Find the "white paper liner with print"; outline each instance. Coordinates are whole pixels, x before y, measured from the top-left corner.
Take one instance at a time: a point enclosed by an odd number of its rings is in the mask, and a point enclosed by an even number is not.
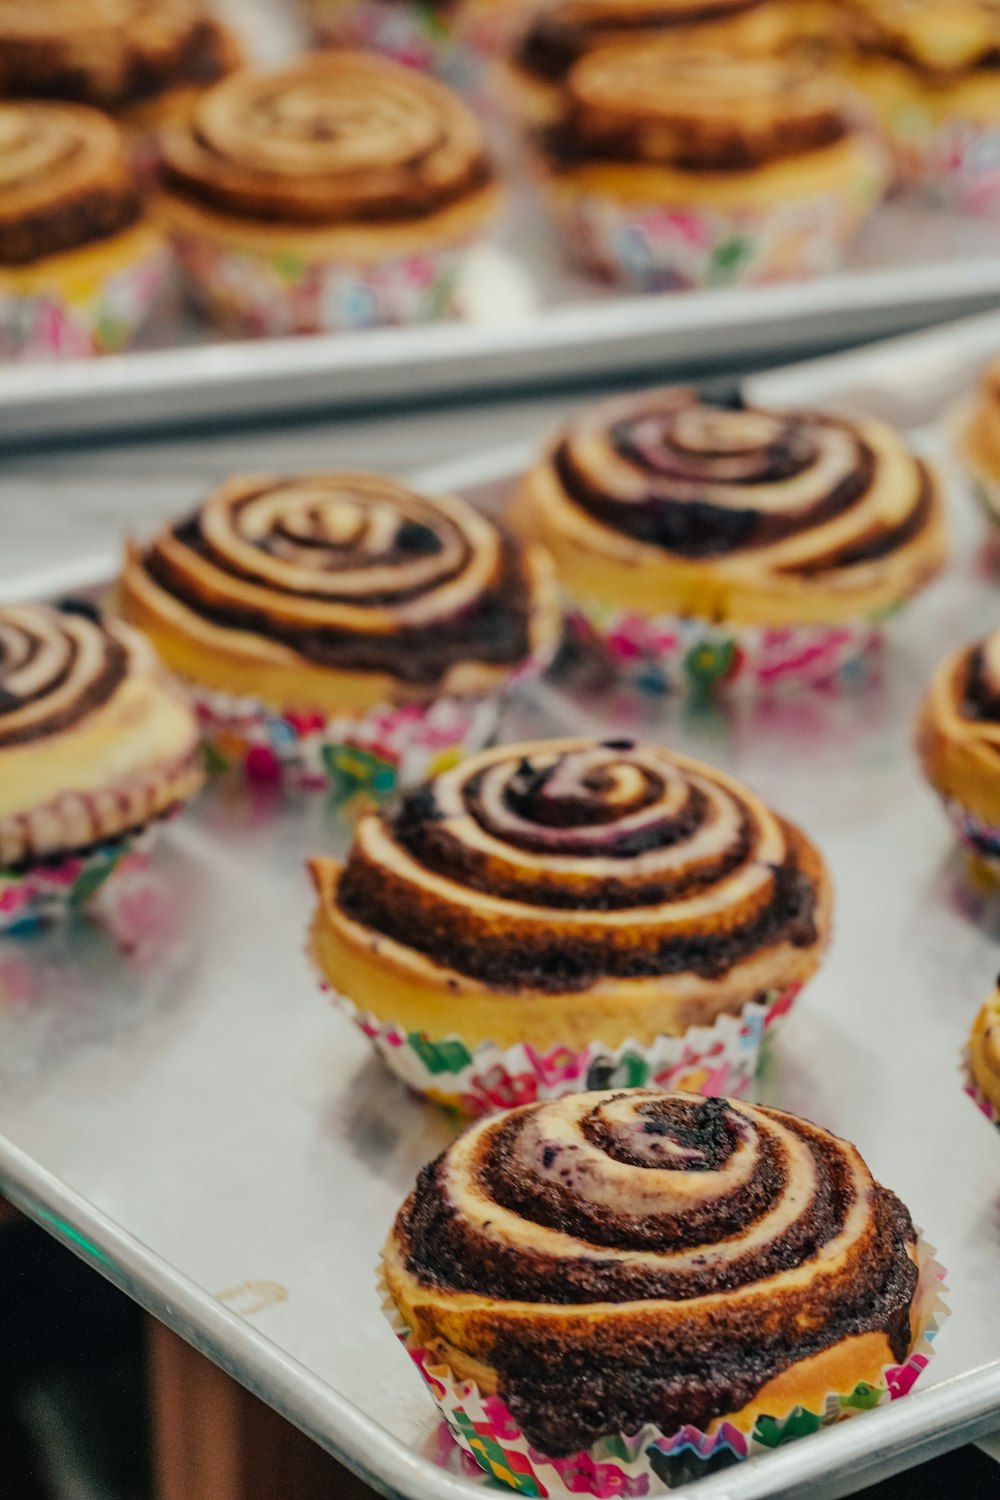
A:
[[[360,266],[344,260],[310,260],[307,254],[287,249],[269,251],[225,248],[175,227],[171,235],[180,271],[193,301],[219,326],[237,334],[263,336],[349,331],[377,326],[423,324],[461,316],[461,283],[469,245],[444,246]]]
[[[169,253],[157,236],[150,236],[144,252],[135,259],[111,272],[82,253],[77,274],[64,270],[44,278],[0,274],[0,360],[41,360],[84,357],[117,352],[126,347],[147,318],[164,287],[169,267]]]
[[[370,50],[438,77],[457,88],[466,89],[481,81],[483,63],[499,46],[499,27],[489,23],[474,5],[461,25],[427,0],[396,0],[388,5],[384,0],[302,0],[303,9],[315,36],[321,44]],[[501,18],[504,4],[492,7]]]
[[[996,880],[1000,880],[1000,828],[981,819],[954,798],[942,798],[944,808],[960,843],[970,855],[975,866]]]
[[[889,121],[889,135],[894,153],[900,186],[917,191],[935,203],[961,213],[990,216],[1000,215],[1000,117],[992,123],[957,114],[942,120],[931,107],[922,108],[916,99],[900,106]]]
[[[455,1440],[489,1477],[527,1496],[565,1497],[584,1494],[608,1500],[665,1493],[711,1473],[775,1449],[832,1424],[906,1395],[926,1368],[933,1352],[933,1343],[949,1311],[944,1299],[946,1274],[931,1246],[918,1234],[919,1275],[914,1304],[915,1344],[908,1358],[900,1365],[887,1366],[878,1384],[860,1383],[850,1391],[830,1391],[819,1411],[798,1407],[778,1418],[762,1416],[741,1426],[727,1419],[711,1425],[707,1433],[692,1425],[666,1435],[650,1424],[636,1434],[606,1437],[587,1451],[559,1459],[549,1459],[532,1447],[498,1395],[482,1396],[474,1382],[461,1380],[431,1352],[413,1345],[410,1331],[389,1294],[382,1272],[377,1279],[384,1314],[424,1380]]]
[[[590,1090],[623,1087],[652,1087],[718,1096],[744,1097],[751,1087],[766,1044],[793,1005],[801,984],[746,1005],[740,1016],[721,1015],[712,1026],[692,1028],[680,1036],[660,1036],[648,1045],[629,1041],[614,1049],[596,1041],[583,1049],[560,1044],[541,1051],[523,1043],[507,1049],[486,1042],[470,1050],[459,1037],[433,1038],[378,1019],[321,980],[321,986],[369,1038],[382,1060],[404,1083],[436,1104],[464,1118],[476,1118],[522,1104]]]
[[[149,862],[149,850],[158,830],[154,827],[51,864],[38,865],[22,872],[0,871],[0,936],[24,936],[88,909],[93,913],[114,917],[108,906],[125,894],[130,879],[145,875]]]
[[[411,785],[451,767],[467,754],[486,748],[496,734],[503,703],[502,693],[481,697],[441,697],[427,704],[381,705],[358,717],[328,717],[321,711],[300,710],[278,713],[252,698],[237,697],[189,684],[211,769],[221,771],[241,767],[249,779],[260,782],[286,781],[301,787],[327,790],[336,807],[378,805],[400,786]]]
[[[807,688],[845,686],[864,680],[884,636],[880,620],[773,628],[741,626],[670,615],[651,617],[591,601],[573,600],[567,602],[568,628],[583,646],[600,656],[617,676],[648,695],[683,694],[697,697],[720,693],[752,697],[770,697]]]
[[[966,1044],[961,1055],[961,1067],[964,1091],[982,1113],[996,1128],[1000,1130],[1000,1112],[981,1088],[972,1070],[970,1050]]]
[[[723,212],[699,205],[631,205],[606,196],[590,193],[549,195],[568,258],[602,279],[638,291],[719,287],[815,277],[835,271],[846,247],[881,196],[886,181],[880,166],[848,192],[826,192],[765,207]]]

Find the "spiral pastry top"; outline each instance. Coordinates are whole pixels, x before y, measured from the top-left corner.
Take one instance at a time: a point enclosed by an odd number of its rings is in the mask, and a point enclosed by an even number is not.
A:
[[[993,1106],[995,1110],[1000,1111],[1000,984],[997,989],[978,1013],[971,1032],[968,1047],[968,1066],[975,1086]]]
[[[464,1040],[508,1046],[521,1040],[527,1017],[535,1045],[596,1038],[612,1045],[681,1033],[724,1012],[739,1014],[747,1002],[796,986],[815,970],[828,933],[831,895],[823,860],[802,832],[773,813],[747,789],[714,769],[656,746],[568,739],[489,750],[406,795],[394,810],[361,819],[346,866],[319,860],[312,866],[321,899],[313,936],[319,965],[337,989],[365,996],[373,1011],[405,1025],[419,1017],[431,1031],[456,1014]]]
[[[983,69],[993,69],[1000,65],[1000,0],[952,0],[946,5],[934,0],[851,0],[845,9],[860,54],[897,61],[942,81]]]
[[[654,1424],[668,1435],[689,1422],[701,1427],[756,1406],[773,1416],[868,1378],[907,1357],[915,1337],[910,1315],[918,1278],[915,1231],[906,1208],[875,1181],[855,1147],[792,1115],[731,1100],[634,1090],[583,1094],[519,1108],[474,1126],[423,1171],[397,1218],[384,1254],[388,1290],[413,1330],[413,1341],[505,1401],[532,1445],[556,1458],[587,1448],[600,1437]]]
[[[150,633],[169,665],[204,686],[252,695],[276,707],[304,706],[349,712],[386,701],[425,700],[443,691],[469,693],[494,688],[529,658],[553,644],[558,624],[549,560],[536,548],[523,548],[512,536],[459,498],[422,496],[391,479],[369,474],[333,472],[286,479],[252,476],[229,479],[195,514],[161,533],[147,550],[129,557],[121,588],[124,613]]]
[[[876,421],[808,411],[773,411],[714,403],[690,390],[666,387],[584,409],[525,480],[512,510],[515,524],[546,543],[568,588],[576,595],[656,614],[668,612],[765,625],[837,621],[875,615],[913,594],[941,568],[948,553],[943,504],[934,475],[893,430]]]
[[[964,455],[975,474],[988,482],[991,488],[1000,484],[1000,358],[989,364],[980,378],[975,400],[963,425],[960,442]],[[990,510],[995,510],[995,501]]]
[[[991,825],[1000,825],[1000,631],[995,631],[983,640],[952,655],[937,669],[919,714],[917,735],[918,748],[928,780],[947,799],[953,799]]]
[[[174,88],[211,84],[237,64],[238,48],[230,33],[209,15],[202,0],[41,0],[0,0],[0,96],[65,99],[114,111],[146,102]]]
[[[0,607],[0,867],[7,869],[81,850],[137,829],[192,795],[202,781],[196,722],[190,708],[144,638],[121,624],[102,623],[89,614],[34,605]]]
[[[446,88],[413,70],[372,55],[347,51],[332,51],[299,61],[277,73],[239,72],[207,92],[196,104],[187,121],[164,133],[164,178],[171,193],[222,215],[279,225],[324,228],[348,224],[390,224],[424,219],[493,190],[493,172],[478,122],[466,105]]]
[[[97,111],[83,106],[29,102],[0,104],[0,266],[19,266],[106,238],[132,226],[140,216],[141,206],[117,125]]]

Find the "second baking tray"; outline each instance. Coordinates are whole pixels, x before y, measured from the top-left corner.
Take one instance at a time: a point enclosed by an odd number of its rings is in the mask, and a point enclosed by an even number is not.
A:
[[[167,832],[151,873],[111,935],[86,921],[35,940],[0,944],[0,1188],[101,1270],[380,1488],[416,1500],[470,1500],[480,1482],[444,1459],[434,1405],[384,1322],[373,1282],[380,1245],[417,1169],[450,1139],[451,1124],[383,1071],[360,1034],[319,995],[302,951],[311,902],[304,854],[343,849],[348,833],[312,801],[223,781]],[[779,1038],[760,1095],[855,1140],[879,1177],[901,1195],[947,1265],[954,1313],[939,1336],[937,1354],[915,1395],[697,1484],[701,1500],[746,1500],[765,1495],[833,1497],[1000,1423],[1000,1140],[962,1092],[957,1059],[966,1031],[1000,964],[1000,898],[971,890],[935,799],[921,781],[910,747],[912,712],[941,653],[1000,623],[1000,586],[971,499],[948,473],[958,552],[952,571],[902,618],[879,680],[850,696],[804,695],[766,706],[696,711],[549,679],[524,694],[505,719],[506,739],[576,731],[650,736],[707,758],[746,781],[814,837],[831,864],[838,897],[832,953]],[[998,319],[991,327],[956,329],[752,382],[756,400],[836,402],[892,415],[928,453],[942,453],[941,427],[928,427],[1000,338]],[[522,450],[419,476],[428,487],[459,487],[494,507],[525,460]],[[38,581],[50,594],[81,586],[79,571]]]

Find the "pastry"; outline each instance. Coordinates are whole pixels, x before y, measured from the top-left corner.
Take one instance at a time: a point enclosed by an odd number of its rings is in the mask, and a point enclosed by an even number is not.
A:
[[[484,752],[412,791],[390,810],[361,819],[346,864],[318,858],[311,867],[319,899],[310,943],[320,974],[398,1073],[439,1101],[470,1114],[607,1082],[685,1084],[716,1093],[749,1084],[763,1035],[817,968],[828,938],[832,898],[825,862],[803,833],[767,808],[750,790],[710,767],[659,747],[622,741],[567,740],[508,746]]]
[[[456,497],[419,495],[394,480],[371,474],[330,473],[288,478],[241,476],[228,480],[193,514],[162,532],[146,550],[131,549],[119,590],[125,616],[148,633],[169,665],[193,685],[206,732],[218,759],[244,761],[251,775],[275,776],[283,767],[308,780],[329,781],[345,799],[355,792],[381,795],[485,742],[494,731],[503,693],[514,677],[540,665],[557,641],[559,619],[549,560]]]
[[[164,189],[158,201],[162,220],[171,235],[183,274],[195,299],[222,325],[244,332],[281,334],[432,320],[454,313],[462,264],[503,200],[475,115],[443,85],[388,60],[357,52],[333,51],[302,60],[277,73],[239,72],[205,93],[183,122],[167,128],[162,139]]]
[[[727,1099],[636,1091],[591,1093],[522,1107],[474,1125],[424,1170],[398,1214],[384,1251],[383,1272],[389,1312],[438,1400],[456,1438],[487,1471],[527,1493],[648,1494],[689,1475],[675,1469],[693,1452],[718,1467],[900,1394],[914,1382],[944,1311],[938,1295],[939,1269],[897,1196],[877,1183],[855,1147],[793,1114]]]
[[[734,689],[763,693],[834,680],[851,671],[879,638],[879,623],[938,573],[948,554],[943,502],[934,474],[891,429],[876,420],[806,411],[769,411],[701,398],[691,389],[663,387],[588,407],[565,428],[521,485],[511,512],[513,524],[548,547],[571,603],[575,628],[632,682],[649,691]]]
[[[203,778],[197,723],[184,697],[158,661],[149,643],[134,630],[78,611],[32,606],[0,606],[0,931],[22,931],[80,905],[122,864],[139,833],[183,804],[199,789]]]
[[[1000,877],[1000,630],[949,657],[937,670],[920,711],[917,730],[917,746],[926,777],[942,799],[945,809],[962,845],[968,850],[974,867]]]
[[[1000,1126],[1000,984],[978,1013],[971,1032],[964,1059],[967,1092],[983,1112],[995,1125]]]
[[[0,0],[0,97],[47,98],[92,105],[116,115],[145,161],[152,148],[156,130],[186,101],[236,67],[241,54],[233,34],[209,13],[201,0],[40,0]]]
[[[852,78],[876,110],[893,150],[902,185],[918,188],[945,205],[968,212],[1000,213],[1000,3],[990,0],[853,0],[844,8],[853,21],[855,59]]]
[[[603,279],[640,290],[721,285],[803,277],[832,270],[864,218],[880,199],[887,180],[887,153],[859,118],[851,95],[836,72],[795,56],[760,57],[690,52],[664,39],[609,45],[586,55],[568,72],[553,121],[535,132],[535,151],[543,189],[568,255],[579,266]]]
[[[980,378],[977,393],[959,433],[958,444],[960,456],[972,478],[976,492],[989,519],[1000,525],[1000,358],[990,363]]]
[[[536,7],[511,49],[505,71],[518,114],[536,124],[550,122],[558,110],[559,92],[574,65],[594,50],[610,44],[661,38],[676,47],[737,55],[772,56],[800,46],[828,45],[835,30],[831,8],[819,0],[670,0],[549,0]]]
[[[147,221],[118,127],[100,112],[83,106],[26,102],[0,104],[0,357],[63,357],[115,351],[125,346],[153,305],[166,273],[166,251],[160,233]]]

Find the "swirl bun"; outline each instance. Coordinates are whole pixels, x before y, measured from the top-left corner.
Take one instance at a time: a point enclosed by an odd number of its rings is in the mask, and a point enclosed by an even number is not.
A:
[[[126,627],[40,606],[0,607],[0,867],[7,870],[77,852],[135,831],[192,796],[202,779],[195,718],[143,638]]]
[[[0,0],[0,95],[60,99],[93,105],[114,112],[155,99],[170,90],[212,83],[236,63],[238,51],[229,31],[208,15],[201,0],[46,0],[42,5],[29,0]]]
[[[943,503],[933,475],[892,430],[877,421],[810,412],[730,409],[682,388],[666,388],[598,405],[584,412],[559,436],[546,456],[526,478],[514,509],[515,522],[547,545],[572,595],[653,616],[666,612],[746,625],[832,623],[880,615],[914,593],[941,569],[947,550]]]
[[[1000,631],[996,631],[982,641],[951,656],[936,671],[918,717],[917,746],[927,778],[943,798],[963,841],[978,855],[991,863],[1000,857]]]
[[[120,133],[114,123],[93,109],[69,105],[28,102],[21,104],[0,104],[0,266],[20,266],[121,233],[136,223],[140,214],[140,200],[127,163]]]
[[[634,1090],[624,1093],[592,1093],[520,1108],[474,1126],[423,1171],[397,1218],[384,1253],[387,1288],[419,1345],[486,1394],[497,1392],[532,1445],[554,1458],[585,1449],[603,1436],[633,1432],[650,1422],[666,1435],[691,1422],[704,1431],[721,1418],[751,1422],[760,1411],[779,1418],[798,1405],[821,1412],[828,1391],[851,1390],[860,1380],[882,1385],[883,1368],[906,1359],[917,1335],[911,1317],[918,1279],[916,1236],[905,1206],[875,1182],[855,1147],[788,1113],[728,1100]]]
[[[312,862],[320,899],[312,937],[319,967],[334,987],[376,1015],[435,1038],[457,1033],[466,1044],[584,1046],[595,1038],[613,1048],[630,1039],[642,1044],[742,1012],[746,1003],[799,984],[814,972],[827,938],[832,894],[822,858],[801,832],[768,810],[750,791],[709,767],[654,746],[573,740],[504,747],[480,754],[405,796],[395,810],[360,821],[347,863]]]
[[[945,8],[931,0],[854,0],[845,8],[858,50],[864,55],[893,60],[919,70],[939,84],[982,68],[995,67],[1000,40],[1000,8],[995,0],[954,0]]]
[[[1000,358],[990,363],[981,376],[976,396],[959,436],[959,447],[975,482],[986,513],[994,522],[1000,522]]]
[[[1000,1122],[1000,985],[979,1012],[972,1028],[966,1054],[966,1061],[970,1084],[969,1091],[995,1124]]]
[[[424,497],[381,475],[336,472],[283,479],[255,476],[231,478],[195,514],[160,534],[145,553],[130,555],[121,585],[126,615],[149,632],[169,664],[197,683],[225,692],[250,694],[272,707],[307,706],[350,714],[382,702],[424,701],[442,692],[468,694],[492,690],[555,637],[557,622],[547,560],[537,549],[527,549],[458,497]]]

